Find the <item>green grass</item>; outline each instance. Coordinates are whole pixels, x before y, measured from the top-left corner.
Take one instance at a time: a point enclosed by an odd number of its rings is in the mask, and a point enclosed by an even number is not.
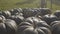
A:
[[[17,5],[16,3],[22,3],[28,1],[26,0],[0,0],[0,10],[5,10],[13,8],[20,8],[18,7],[24,8],[28,7],[29,8],[37,7],[38,6],[38,2],[39,1],[35,0],[34,1],[30,3],[20,4]]]
[[[23,0],[0,0],[0,9],[7,10],[5,9],[10,9],[16,7],[15,3],[19,2],[23,2]]]
[[[40,0],[0,0],[0,10],[5,10],[15,8],[36,8],[40,7]],[[57,10],[56,9],[60,10],[60,6],[53,4],[52,6],[53,10]],[[47,7],[50,8],[50,2],[48,0],[47,5]]]

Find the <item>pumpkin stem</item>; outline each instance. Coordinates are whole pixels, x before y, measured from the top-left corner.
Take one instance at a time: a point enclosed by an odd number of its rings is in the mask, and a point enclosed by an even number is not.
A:
[[[33,25],[35,31],[36,28],[36,23],[34,21]]]

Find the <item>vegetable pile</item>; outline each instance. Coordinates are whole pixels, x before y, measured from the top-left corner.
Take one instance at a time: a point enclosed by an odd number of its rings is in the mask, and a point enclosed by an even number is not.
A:
[[[60,34],[60,10],[56,10],[55,13],[52,13],[52,10],[48,8],[22,8],[24,9],[20,8],[15,8],[13,9],[12,9],[4,11],[0,11],[0,34]]]

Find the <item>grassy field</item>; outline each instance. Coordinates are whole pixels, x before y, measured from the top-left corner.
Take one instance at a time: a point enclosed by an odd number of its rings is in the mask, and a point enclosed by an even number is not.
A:
[[[2,10],[11,9],[11,8],[18,8],[21,7],[21,8],[25,8],[28,7],[28,8],[34,8],[34,7],[38,7],[40,5],[38,3],[39,0],[37,1],[37,0],[33,0],[33,1],[32,0],[0,0],[0,9],[2,9]],[[27,3],[29,1],[29,3]],[[31,1],[32,1],[32,2]]]
[[[36,8],[40,7],[40,0],[0,0],[0,10],[5,10],[15,8],[27,8],[25,7],[30,8]],[[53,6],[52,4],[53,8],[52,6],[53,10],[60,9],[60,6],[53,4]],[[51,2],[47,1],[47,7],[50,8],[50,3]]]

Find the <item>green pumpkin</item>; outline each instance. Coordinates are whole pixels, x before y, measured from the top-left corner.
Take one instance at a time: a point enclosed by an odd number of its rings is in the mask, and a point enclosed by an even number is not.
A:
[[[29,18],[27,18],[25,22],[21,22],[18,27],[18,34],[51,34],[51,28],[46,22],[41,20],[34,17],[33,18],[31,17]],[[42,28],[40,27],[44,27],[44,29]]]
[[[0,23],[0,34],[16,34],[17,30],[17,26],[14,20],[8,19],[4,21],[5,22]]]

